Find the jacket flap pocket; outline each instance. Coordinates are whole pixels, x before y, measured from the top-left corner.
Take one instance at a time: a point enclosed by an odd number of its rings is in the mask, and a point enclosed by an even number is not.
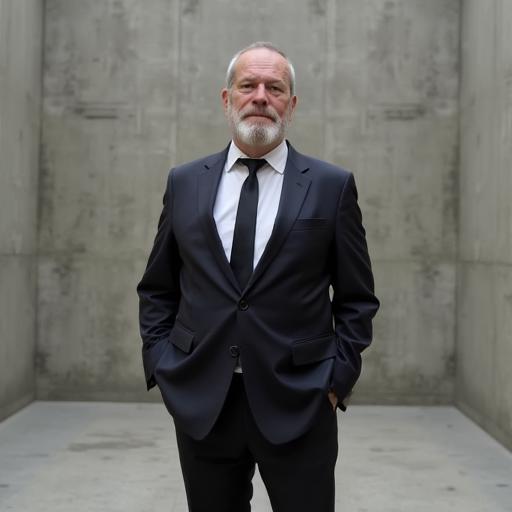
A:
[[[336,344],[336,338],[334,334],[327,334],[322,336],[311,338],[304,340],[298,340],[293,343],[292,350],[293,362],[297,365],[301,365],[320,361],[335,356],[337,347]]]
[[[190,332],[177,323],[176,322],[170,334],[169,341],[185,353],[189,353],[191,351],[194,338],[194,333]]]

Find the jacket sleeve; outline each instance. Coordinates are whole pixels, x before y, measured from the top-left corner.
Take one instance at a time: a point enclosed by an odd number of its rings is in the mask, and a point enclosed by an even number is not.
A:
[[[170,171],[163,200],[163,207],[158,224],[157,232],[144,274],[137,287],[137,291],[139,298],[139,314],[140,332],[142,339],[142,354],[145,376],[148,390],[156,384],[153,373],[155,367],[166,346],[178,309],[181,295],[179,277],[181,265],[181,261],[173,230],[173,171]]]
[[[354,176],[350,174],[341,192],[338,204],[332,266],[332,281],[333,293],[332,306],[337,343],[337,351],[331,385],[338,398],[339,408],[345,409],[344,399],[348,397],[361,372],[361,352],[370,345],[372,338],[372,320],[379,307],[379,302],[374,294],[374,283],[362,219],[361,212],[357,202],[357,192]]]

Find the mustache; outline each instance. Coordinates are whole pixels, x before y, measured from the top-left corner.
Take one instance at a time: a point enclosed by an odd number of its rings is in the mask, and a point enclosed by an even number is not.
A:
[[[250,116],[255,115],[267,117],[275,122],[279,122],[279,117],[276,111],[272,107],[256,108],[252,106],[240,112],[240,119],[242,120]]]

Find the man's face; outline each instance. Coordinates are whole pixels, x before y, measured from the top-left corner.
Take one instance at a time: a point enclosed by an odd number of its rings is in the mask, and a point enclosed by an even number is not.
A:
[[[296,96],[291,96],[287,62],[281,55],[265,48],[257,48],[246,52],[240,56],[236,64],[233,84],[230,89],[223,89],[222,97],[226,114],[228,118],[235,142],[240,146],[246,146],[254,148],[263,147],[275,147],[283,140],[287,126],[291,119],[297,100]]]

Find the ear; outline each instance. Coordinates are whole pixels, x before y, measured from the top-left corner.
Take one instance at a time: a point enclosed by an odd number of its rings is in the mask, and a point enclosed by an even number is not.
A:
[[[296,95],[294,95],[291,99],[291,111],[293,112],[295,110],[297,103],[298,99]]]
[[[296,95],[295,95],[290,99],[289,116],[289,120],[291,120],[296,107],[297,103],[298,100]]]
[[[224,111],[225,113],[227,110],[229,98],[229,93],[228,89],[224,88],[223,88],[221,92],[221,97],[223,105]]]

